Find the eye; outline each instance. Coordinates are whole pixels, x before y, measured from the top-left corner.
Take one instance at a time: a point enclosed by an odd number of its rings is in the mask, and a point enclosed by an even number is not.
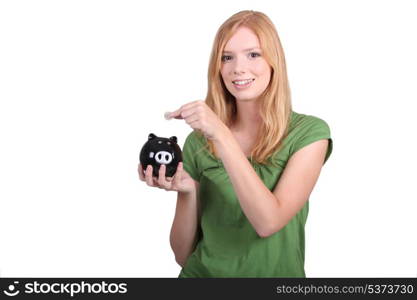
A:
[[[223,62],[230,60],[228,59],[232,57],[229,55],[223,55],[221,59]]]
[[[250,55],[250,57],[254,58],[260,56],[260,54],[256,52],[251,52]]]

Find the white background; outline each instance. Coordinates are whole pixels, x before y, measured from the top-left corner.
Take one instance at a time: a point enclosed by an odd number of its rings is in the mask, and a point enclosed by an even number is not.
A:
[[[101,277],[176,277],[180,271],[169,244],[169,234],[175,210],[176,193],[152,188],[139,181],[136,169],[140,149],[151,132],[166,137],[177,135],[181,147],[191,128],[182,120],[164,120],[163,114],[191,101],[204,98],[206,94],[208,61],[215,33],[220,25],[233,14],[244,9],[258,10],[267,14],[275,24],[285,51],[294,111],[319,117],[329,123],[334,143],[333,154],[324,167],[310,199],[310,211],[306,227],[306,272],[308,277],[417,277],[416,204],[416,133],[417,25],[415,1],[212,1],[0,1],[0,276]]]

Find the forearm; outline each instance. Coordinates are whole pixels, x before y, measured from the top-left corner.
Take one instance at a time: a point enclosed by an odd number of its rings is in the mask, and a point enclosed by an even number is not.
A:
[[[188,257],[194,249],[197,235],[198,218],[197,197],[195,192],[187,194],[179,192],[178,193],[175,216],[171,230],[170,237],[170,243],[176,260],[182,267]]]
[[[265,185],[256,173],[235,139],[231,133],[225,133],[224,137],[213,142],[227,172],[243,211],[249,221],[260,236],[268,236],[272,229],[275,227],[278,220],[276,220],[277,212],[279,208],[279,204],[276,198],[270,190]]]

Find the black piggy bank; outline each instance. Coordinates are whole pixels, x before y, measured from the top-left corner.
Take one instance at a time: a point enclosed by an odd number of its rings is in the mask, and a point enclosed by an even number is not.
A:
[[[144,145],[141,150],[139,159],[144,171],[149,164],[153,167],[153,177],[159,177],[159,169],[162,164],[166,165],[165,177],[172,177],[175,173],[179,162],[182,162],[182,152],[180,148],[177,143],[177,137],[175,136],[168,138],[159,137],[152,133],[150,133],[148,137],[148,141]]]

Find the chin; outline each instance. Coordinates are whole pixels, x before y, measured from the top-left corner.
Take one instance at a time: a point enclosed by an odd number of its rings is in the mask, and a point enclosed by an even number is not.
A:
[[[235,100],[238,101],[250,101],[254,100],[258,98],[258,96],[254,95],[250,95],[248,96],[235,96]]]

